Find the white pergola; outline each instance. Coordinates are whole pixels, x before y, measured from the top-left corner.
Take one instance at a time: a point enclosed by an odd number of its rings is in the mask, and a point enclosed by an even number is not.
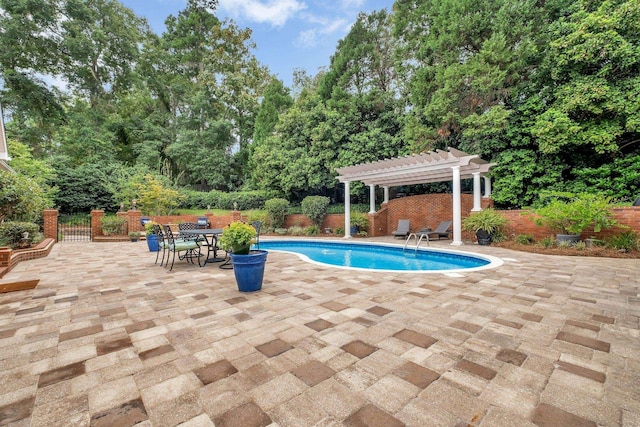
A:
[[[384,202],[389,202],[389,188],[395,186],[429,183],[447,181],[453,181],[453,234],[452,245],[462,245],[461,208],[461,179],[474,179],[474,206],[472,211],[481,211],[481,177],[485,178],[485,192],[484,197],[489,197],[491,193],[491,181],[486,175],[496,163],[489,163],[476,155],[471,155],[450,147],[447,151],[439,150],[402,157],[383,160],[370,163],[356,165],[337,169],[339,181],[345,184],[345,238],[351,238],[350,229],[350,182],[355,181],[362,182],[370,187],[370,213],[375,213],[375,186],[382,186],[384,190]]]

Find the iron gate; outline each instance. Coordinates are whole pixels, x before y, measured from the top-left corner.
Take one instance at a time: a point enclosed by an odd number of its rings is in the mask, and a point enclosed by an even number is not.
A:
[[[91,231],[91,214],[70,214],[68,215],[61,215],[58,217],[57,232],[57,242],[84,242],[92,240]]]

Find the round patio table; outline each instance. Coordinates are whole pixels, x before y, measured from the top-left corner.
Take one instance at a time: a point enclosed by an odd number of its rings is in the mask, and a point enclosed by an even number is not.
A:
[[[207,256],[204,262],[204,266],[208,263],[223,262],[227,257],[218,257],[217,252],[219,248],[217,245],[217,236],[221,234],[223,230],[220,228],[212,228],[210,229],[204,229],[182,230],[180,232],[181,234],[187,236],[189,235],[198,236],[202,235],[206,243],[202,245],[207,247]]]

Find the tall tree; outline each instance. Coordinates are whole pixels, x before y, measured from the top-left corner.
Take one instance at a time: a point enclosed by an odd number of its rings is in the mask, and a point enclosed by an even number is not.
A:
[[[639,154],[640,132],[640,6],[636,0],[611,0],[596,2],[583,0],[578,2],[573,13],[566,19],[558,20],[550,28],[551,40],[542,68],[546,73],[545,109],[539,116],[531,131],[538,139],[541,150],[547,153],[557,153],[564,150],[593,153],[595,158],[603,154],[616,156],[634,151]]]
[[[480,127],[492,134],[505,127],[509,113],[509,102],[515,91],[525,80],[530,69],[527,68],[536,52],[535,33],[540,17],[535,0],[398,0],[394,6],[395,33],[399,47],[398,67],[402,75],[409,83],[406,89],[412,103],[407,128],[409,137],[414,138],[412,152],[449,145],[458,146],[461,136],[468,131],[466,148],[483,141],[473,129]]]

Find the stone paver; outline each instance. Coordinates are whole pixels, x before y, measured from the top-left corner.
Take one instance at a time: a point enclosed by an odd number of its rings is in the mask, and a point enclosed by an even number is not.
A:
[[[237,291],[233,271],[178,262],[172,272],[154,263],[155,255],[147,251],[145,243],[59,243],[47,258],[19,263],[2,281],[40,280],[36,289],[0,294],[0,425],[49,426],[53,425],[230,426],[513,426],[638,426],[640,411],[640,260],[545,256],[469,244],[456,249],[501,257],[505,263],[498,268],[452,275],[350,271],[306,263],[292,255],[270,252],[262,291],[243,295]],[[431,247],[451,248],[447,241],[431,243]],[[390,238],[368,239],[398,244]]]

